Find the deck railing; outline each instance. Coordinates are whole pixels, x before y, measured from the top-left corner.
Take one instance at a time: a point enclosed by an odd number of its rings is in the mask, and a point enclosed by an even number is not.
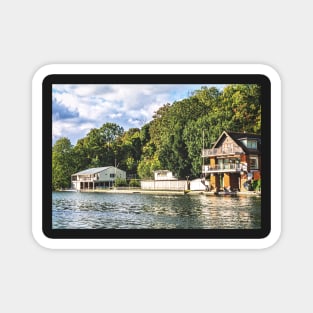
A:
[[[202,167],[202,173],[216,172],[223,171],[228,172],[226,171],[235,172],[239,172],[244,169],[243,168],[242,164],[230,163],[226,164],[219,164],[214,166],[206,165]]]
[[[90,182],[96,181],[97,179],[97,177],[83,176],[79,176],[75,177],[72,177],[72,181]]]
[[[202,157],[208,157],[218,155],[225,155],[238,153],[242,153],[244,151],[239,147],[234,146],[232,147],[227,147],[229,148],[223,147],[216,148],[210,149],[202,149]]]

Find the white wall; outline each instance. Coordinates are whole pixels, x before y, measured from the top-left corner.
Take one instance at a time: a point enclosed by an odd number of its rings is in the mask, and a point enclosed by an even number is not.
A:
[[[72,187],[73,189],[80,190],[80,182],[78,181],[72,181]]]
[[[126,172],[114,167],[111,167],[99,173],[99,180],[104,181],[108,181],[113,180],[111,181],[115,180],[115,177],[110,177],[110,174],[116,174],[116,178],[119,178],[126,179]]]
[[[201,179],[194,179],[196,180],[191,180],[190,183],[190,190],[194,190],[194,191],[198,190],[202,191],[200,190],[204,190],[207,188],[202,184]],[[207,181],[205,182],[208,187],[209,182]]]
[[[147,181],[141,181],[141,189],[156,190],[177,190],[182,191],[186,189],[187,189],[186,182],[187,181],[179,180],[166,180],[160,181],[156,180],[151,180]]]

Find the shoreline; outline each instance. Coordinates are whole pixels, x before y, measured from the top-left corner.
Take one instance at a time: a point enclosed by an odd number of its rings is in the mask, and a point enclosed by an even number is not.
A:
[[[70,189],[68,190],[58,190],[61,192],[70,192],[93,193],[99,193],[122,194],[141,194],[164,195],[191,195],[189,196],[195,195],[218,196],[253,196],[260,197],[262,193],[256,191],[228,192],[222,191],[218,192],[212,191],[199,191],[181,190],[183,191],[175,190],[151,190],[143,189],[137,188],[139,189],[114,189],[92,190],[92,189],[84,191],[78,191]]]

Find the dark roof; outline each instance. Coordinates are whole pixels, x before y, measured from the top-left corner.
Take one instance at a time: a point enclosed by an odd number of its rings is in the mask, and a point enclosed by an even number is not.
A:
[[[261,140],[261,135],[256,134],[252,133],[238,132],[225,132],[228,134],[235,140],[244,139],[254,139]]]
[[[238,145],[238,146],[242,148],[245,153],[261,153],[261,135],[256,134],[252,133],[240,132],[233,132],[223,131],[223,132],[220,136],[216,142],[213,147],[215,147],[223,137],[224,135],[227,136],[227,135],[233,139]],[[248,148],[240,141],[245,139],[254,139],[258,141],[257,147],[259,148],[257,149],[252,149]]]

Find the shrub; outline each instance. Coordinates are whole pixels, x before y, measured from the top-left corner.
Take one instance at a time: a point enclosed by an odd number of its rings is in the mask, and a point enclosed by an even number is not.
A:
[[[254,191],[260,191],[261,189],[261,179],[253,181],[252,186]]]
[[[136,179],[131,179],[129,182],[129,186],[132,187],[140,187],[140,181]]]
[[[128,186],[126,179],[118,178],[116,178],[115,183],[115,187],[123,187]]]

